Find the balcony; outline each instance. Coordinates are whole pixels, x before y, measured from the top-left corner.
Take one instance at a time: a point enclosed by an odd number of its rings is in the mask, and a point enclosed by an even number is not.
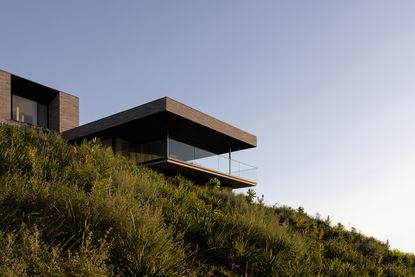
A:
[[[223,174],[229,175],[255,183],[257,182],[257,168],[253,166],[240,162],[230,158],[231,154],[229,152],[229,156],[219,155],[213,153],[176,140],[168,138],[167,143],[167,155],[169,159],[185,162],[197,168],[201,168],[210,170],[213,172],[219,172]]]
[[[256,185],[257,177],[257,168],[230,158],[231,153],[219,155],[177,140],[165,137],[166,138],[151,141],[144,143],[137,143],[131,142],[117,138],[109,140],[105,140],[101,143],[108,146],[115,145],[115,152],[136,161],[138,165],[150,167],[175,174],[179,173],[196,180],[200,183],[205,183],[212,178],[218,178],[221,182],[223,186],[236,188]]]

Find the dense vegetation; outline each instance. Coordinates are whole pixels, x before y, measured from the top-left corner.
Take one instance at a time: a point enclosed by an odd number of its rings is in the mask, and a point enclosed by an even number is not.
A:
[[[90,142],[76,147],[68,145],[55,134],[41,133],[31,130],[21,131],[14,127],[0,126],[0,276],[30,276],[34,275],[51,276],[105,276],[110,275],[135,276],[413,276],[415,272],[415,256],[388,249],[389,245],[353,231],[346,231],[341,225],[331,226],[328,219],[312,218],[301,209],[294,210],[287,207],[266,207],[251,194],[247,195],[234,195],[230,190],[218,188],[217,184],[210,186],[196,186],[186,179],[179,177],[169,178],[148,169],[138,168],[125,158],[113,155],[111,150],[101,148],[98,142]]]

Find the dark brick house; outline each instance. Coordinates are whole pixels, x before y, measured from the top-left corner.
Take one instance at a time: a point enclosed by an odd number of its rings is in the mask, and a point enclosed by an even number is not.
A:
[[[75,144],[80,143],[84,140],[99,138],[102,144],[112,148],[115,153],[125,156],[137,162],[138,166],[147,166],[168,174],[181,174],[202,184],[213,178],[218,178],[223,186],[234,188],[248,187],[256,185],[256,168],[232,159],[232,153],[241,150],[256,147],[257,143],[257,137],[251,134],[167,97],[162,98],[81,126],[79,126],[79,99],[74,96],[36,83],[31,81],[0,70],[0,122],[8,124],[19,124],[39,126],[59,132],[69,142]]]

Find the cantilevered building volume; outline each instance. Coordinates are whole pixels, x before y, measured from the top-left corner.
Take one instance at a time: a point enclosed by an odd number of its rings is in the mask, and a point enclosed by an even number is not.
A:
[[[77,97],[33,82],[0,70],[0,121],[9,124],[19,124],[39,126],[51,129],[61,133],[62,137],[71,143],[80,143],[84,140],[99,138],[102,144],[112,148],[115,153],[125,156],[137,162],[138,166],[147,166],[168,174],[180,174],[203,184],[212,178],[218,178],[223,186],[234,188],[248,187],[256,185],[256,168],[232,159],[232,152],[256,147],[258,141],[255,136],[192,108],[167,97],[162,98],[78,127],[79,117],[79,101]]]

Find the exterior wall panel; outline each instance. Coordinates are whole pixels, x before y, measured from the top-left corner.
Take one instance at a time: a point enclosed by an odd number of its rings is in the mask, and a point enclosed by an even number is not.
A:
[[[11,118],[11,75],[8,73],[0,70],[0,122],[8,122]]]
[[[63,92],[59,92],[59,107],[60,109],[59,132],[63,132],[65,131],[79,126],[79,99],[76,97]]]
[[[79,99],[76,97],[63,92],[59,92],[49,105],[49,128],[58,132],[62,132],[79,126]]]
[[[59,131],[60,124],[59,123],[60,119],[59,104],[59,94],[54,97],[54,98],[51,102],[48,107],[48,111],[49,129],[56,131]]]

